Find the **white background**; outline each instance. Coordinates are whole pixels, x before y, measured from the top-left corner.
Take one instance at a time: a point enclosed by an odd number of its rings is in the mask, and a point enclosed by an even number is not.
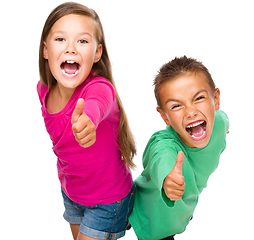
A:
[[[254,39],[253,28],[254,22],[253,1],[220,1],[140,1],[136,0],[122,1],[88,0],[80,2],[95,10],[100,17],[104,28],[109,55],[113,66],[113,73],[119,93],[124,105],[137,143],[138,153],[135,159],[138,169],[133,172],[133,179],[138,176],[142,169],[142,153],[150,136],[156,131],[164,129],[164,123],[155,109],[156,105],[153,91],[152,82],[161,65],[175,57],[185,55],[196,58],[204,63],[210,71],[217,86],[221,91],[221,107],[229,116],[231,125],[227,148],[221,157],[221,162],[218,169],[211,177],[208,183],[208,188],[203,191],[193,219],[183,234],[176,236],[176,240],[187,239],[253,239],[253,225],[253,134],[253,69]],[[45,130],[36,89],[36,85],[39,79],[38,62],[38,52],[41,32],[45,21],[50,12],[63,1],[54,0],[50,1],[15,0],[2,2],[1,7],[0,67],[1,77],[0,91],[1,117],[0,214],[1,222],[0,239],[57,239],[68,240],[72,239],[68,223],[63,220],[62,215],[64,210],[56,168],[56,158],[51,150],[52,144]],[[136,239],[134,232],[130,230],[123,239]]]

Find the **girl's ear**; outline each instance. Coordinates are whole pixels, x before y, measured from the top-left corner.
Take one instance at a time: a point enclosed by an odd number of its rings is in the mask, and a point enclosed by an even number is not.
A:
[[[219,110],[220,108],[220,90],[217,88],[216,88],[214,93],[214,97],[215,111]]]
[[[167,125],[171,125],[169,120],[167,116],[163,110],[159,107],[156,108],[156,109],[160,114],[162,118],[166,124]]]
[[[45,41],[42,43],[44,44],[43,53],[43,57],[46,59],[48,59],[48,56],[47,45]]]
[[[96,63],[101,59],[103,48],[101,44],[100,43],[97,47],[95,54],[94,61],[94,63]]]

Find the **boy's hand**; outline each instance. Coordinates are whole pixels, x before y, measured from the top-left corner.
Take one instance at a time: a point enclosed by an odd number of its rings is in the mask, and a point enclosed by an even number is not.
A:
[[[182,174],[182,166],[184,159],[184,154],[181,150],[178,154],[177,159],[175,165],[173,169],[167,176],[164,180],[163,187],[164,190],[166,195],[171,201],[175,201],[181,199],[184,192],[185,187],[184,178]]]
[[[85,148],[90,146],[95,143],[96,139],[96,133],[94,124],[92,122],[83,111],[84,107],[84,99],[80,98],[77,102],[76,106],[73,112],[71,121],[72,125],[72,129],[75,137],[77,141],[80,145],[81,146]]]

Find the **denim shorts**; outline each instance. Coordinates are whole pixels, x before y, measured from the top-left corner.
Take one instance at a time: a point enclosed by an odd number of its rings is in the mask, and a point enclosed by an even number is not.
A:
[[[65,220],[71,224],[76,224],[80,225],[79,231],[83,234],[90,237],[100,239],[118,239],[124,236],[128,222],[128,218],[132,211],[134,203],[135,193],[135,183],[133,186],[129,194],[123,199],[111,204],[98,204],[94,206],[86,206],[78,204],[69,199],[66,195],[62,188],[62,194],[64,202],[65,211],[63,216]]]

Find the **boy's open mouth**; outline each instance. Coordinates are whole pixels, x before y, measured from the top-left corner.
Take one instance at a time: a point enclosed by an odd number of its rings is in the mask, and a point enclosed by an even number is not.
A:
[[[61,67],[60,65],[63,74],[70,77],[74,76],[79,72],[80,68],[80,67],[79,63],[76,62],[71,60],[67,60],[67,61],[62,62]]]
[[[207,135],[206,126],[207,125],[206,121],[202,120],[203,121],[198,121],[188,124],[185,129],[186,129],[187,132],[194,141],[199,141],[203,140],[206,136]]]

